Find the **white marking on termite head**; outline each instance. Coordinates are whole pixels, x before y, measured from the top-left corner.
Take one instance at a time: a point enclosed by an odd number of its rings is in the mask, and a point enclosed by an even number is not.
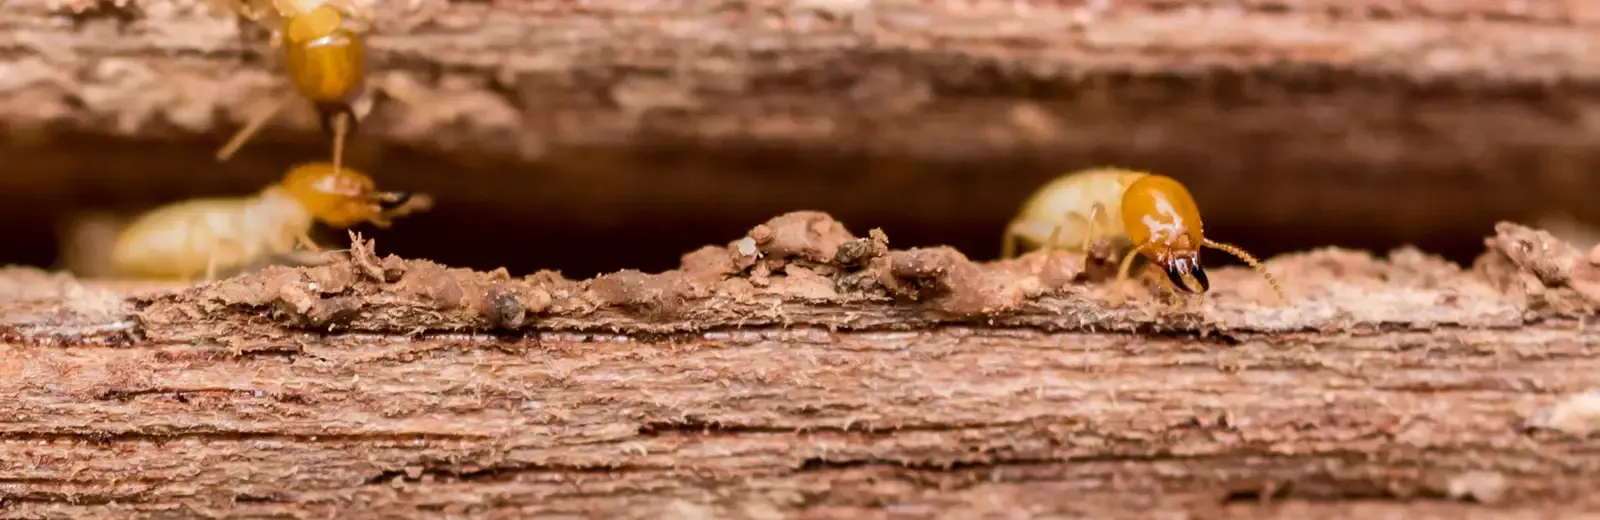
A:
[[[1185,228],[1184,220],[1166,198],[1156,198],[1155,211],[1161,218],[1146,213],[1141,219],[1143,223],[1152,233],[1151,241],[1161,240],[1165,245],[1171,245],[1176,238],[1182,235]]]

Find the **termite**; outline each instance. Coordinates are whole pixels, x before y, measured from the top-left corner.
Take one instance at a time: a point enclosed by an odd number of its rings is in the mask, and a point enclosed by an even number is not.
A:
[[[337,169],[325,161],[299,165],[291,169],[282,180],[251,196],[195,199],[170,204],[141,215],[119,233],[111,249],[111,265],[116,274],[126,277],[176,279],[190,282],[199,274],[208,282],[216,279],[217,272],[239,270],[272,256],[293,253],[299,245],[313,251],[321,251],[308,235],[316,221],[337,228],[347,228],[366,222],[385,229],[391,225],[393,218],[428,207],[429,197],[402,192],[379,192],[370,177],[350,168]]]
[[[1096,168],[1063,175],[1037,190],[1024,204],[1018,215],[1008,224],[1003,239],[1001,258],[1015,257],[1019,241],[1056,250],[1087,252],[1097,241],[1108,241],[1126,252],[1120,263],[1117,281],[1128,279],[1133,259],[1141,255],[1163,268],[1167,277],[1177,289],[1190,294],[1204,294],[1210,286],[1199,255],[1202,246],[1220,250],[1240,258],[1265,277],[1280,299],[1286,299],[1280,286],[1259,260],[1239,247],[1206,238],[1203,233],[1201,216],[1196,202],[1183,184],[1168,176],[1116,168]]]
[[[226,4],[231,10],[273,31],[270,45],[275,49],[281,49],[283,62],[294,91],[280,96],[275,102],[248,121],[217,153],[218,161],[226,161],[268,121],[298,96],[311,102],[324,132],[332,135],[332,164],[335,170],[342,168],[344,139],[372,109],[372,89],[367,87],[364,34],[371,18],[370,14],[354,5],[350,0],[273,0],[266,6],[267,0],[214,0]]]

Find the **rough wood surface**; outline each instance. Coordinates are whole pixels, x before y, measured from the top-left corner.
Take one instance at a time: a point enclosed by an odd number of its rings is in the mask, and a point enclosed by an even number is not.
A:
[[[1591,85],[1600,62],[1589,50],[1599,44],[1600,9],[1579,0],[1481,0],[1457,3],[1389,1],[1303,5],[1251,1],[1019,2],[940,3],[917,0],[589,2],[530,0],[482,2],[420,1],[378,4],[371,44],[379,79],[424,102],[376,134],[410,142],[538,152],[548,145],[614,145],[661,138],[789,144],[955,156],[981,155],[1023,144],[1080,142],[1115,125],[1138,124],[1114,109],[1110,118],[1087,122],[1040,101],[1072,101],[1085,96],[1162,97],[1160,82],[1123,86],[1129,77],[1221,82],[1223,92],[1241,89],[1219,71],[1245,78],[1264,73],[1278,80],[1349,75],[1428,83],[1471,77],[1533,88],[1567,80]],[[257,34],[240,32],[235,20],[196,0],[146,0],[114,3],[83,0],[16,0],[0,8],[1,48],[9,49],[0,115],[10,122],[46,119],[124,135],[159,136],[161,126],[195,133],[236,126],[279,80],[269,60],[246,66],[240,58],[265,54]]]
[[[682,269],[656,274],[626,271],[579,282],[545,272],[518,278],[375,254],[369,241],[317,268],[275,268],[194,288],[84,282],[23,269],[4,272],[0,386],[0,511],[10,517],[369,517],[848,518],[1338,518],[1342,517],[1535,518],[1592,507],[1600,461],[1588,432],[1597,425],[1600,332],[1587,324],[1600,306],[1600,266],[1547,233],[1511,224],[1499,225],[1482,258],[1466,269],[1408,249],[1381,259],[1331,248],[1271,260],[1290,297],[1278,302],[1253,271],[1221,268],[1203,305],[1161,302],[1151,284],[1107,285],[1103,260],[1033,254],[1005,263],[971,263],[950,248],[891,250],[881,232],[858,238],[824,214],[800,212],[776,217],[733,242],[684,255]]]

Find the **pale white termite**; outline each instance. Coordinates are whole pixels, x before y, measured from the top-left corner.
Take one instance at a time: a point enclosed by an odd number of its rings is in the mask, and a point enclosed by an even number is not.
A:
[[[1281,299],[1284,295],[1278,283],[1257,259],[1237,246],[1204,238],[1200,213],[1191,193],[1178,181],[1166,176],[1117,168],[1096,168],[1071,173],[1058,177],[1037,190],[1023,205],[1017,216],[1008,224],[1003,238],[1002,259],[1017,255],[1019,241],[1028,246],[1087,253],[1091,245],[1102,240],[1110,242],[1117,251],[1126,251],[1120,263],[1118,281],[1127,279],[1133,259],[1141,254],[1163,269],[1176,289],[1197,295],[1209,291],[1209,282],[1199,258],[1200,248],[1208,247],[1229,253],[1245,261],[1266,278]]]
[[[196,277],[214,281],[217,271],[231,271],[247,267],[270,256],[292,253],[298,244],[317,251],[308,234],[317,221],[336,228],[347,228],[366,221],[380,227],[389,227],[392,218],[426,207],[429,198],[402,192],[378,192],[371,177],[347,167],[337,168],[330,163],[316,162],[296,166],[279,182],[250,197],[192,199],[164,206],[141,215],[120,232],[111,250],[111,266],[118,276],[193,281]]]

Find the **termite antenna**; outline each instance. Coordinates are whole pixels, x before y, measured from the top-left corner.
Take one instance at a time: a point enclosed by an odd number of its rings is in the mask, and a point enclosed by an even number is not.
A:
[[[406,192],[387,192],[379,196],[380,204],[383,210],[377,217],[381,220],[387,220],[431,209],[433,204],[433,198],[427,194]]]
[[[1000,256],[1000,260],[1008,260],[1012,258],[1016,255],[1017,243],[1016,245],[1017,237],[1014,231],[1016,223],[1012,222],[1008,226],[1002,238],[1002,244]]]
[[[1244,261],[1261,274],[1263,275],[1282,301],[1287,301],[1287,297],[1279,284],[1259,260],[1239,247],[1230,244],[1217,242],[1210,239],[1204,239],[1203,244],[1208,247],[1226,252]]]
[[[405,205],[409,204],[416,194],[406,191],[394,191],[381,193],[375,196],[382,208],[387,211],[391,211]]]

